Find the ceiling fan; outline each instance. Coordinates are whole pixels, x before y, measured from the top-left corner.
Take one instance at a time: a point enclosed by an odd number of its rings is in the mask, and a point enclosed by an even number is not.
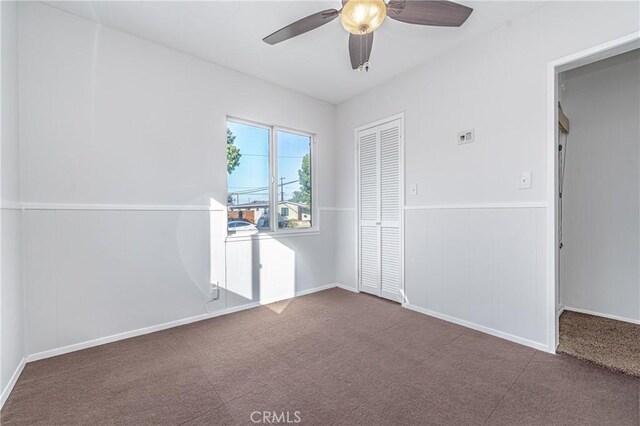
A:
[[[426,0],[390,0],[386,2],[382,0],[342,0],[342,6],[341,10],[329,9],[310,15],[282,28],[262,40],[268,44],[273,45],[315,29],[332,21],[339,16],[344,29],[349,32],[349,51],[352,68],[368,71],[373,39],[373,32],[380,27],[386,16],[397,21],[413,24],[434,26],[459,27],[467,20],[473,9],[457,3],[443,0],[430,1]]]

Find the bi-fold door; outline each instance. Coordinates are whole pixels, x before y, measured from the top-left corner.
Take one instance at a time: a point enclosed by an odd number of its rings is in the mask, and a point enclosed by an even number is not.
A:
[[[402,170],[402,119],[398,118],[391,121],[361,130],[357,133],[358,155],[358,183],[359,283],[360,290],[399,302],[403,302],[402,263],[402,193],[403,189]]]

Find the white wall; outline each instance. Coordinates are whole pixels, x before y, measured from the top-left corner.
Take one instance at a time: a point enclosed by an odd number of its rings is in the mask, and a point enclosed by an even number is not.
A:
[[[8,394],[8,387],[25,354],[24,343],[24,322],[25,304],[21,270],[22,266],[21,250],[22,226],[21,228],[22,214],[19,208],[20,196],[20,189],[18,153],[18,130],[17,39],[17,9],[16,2],[1,2],[1,96],[2,100],[0,122],[1,132],[0,141],[1,173],[1,185],[0,190],[1,200],[0,221],[1,230],[0,263],[1,267],[0,286],[0,407]]]
[[[569,307],[628,319],[640,322],[640,57],[640,51],[636,50],[566,72],[564,77],[563,108],[571,121],[571,132],[568,138],[568,154],[565,172],[564,210],[564,244],[563,253],[564,303]]]
[[[546,128],[547,62],[638,30],[639,5],[635,2],[552,2],[422,66],[339,105],[336,111],[337,143],[344,148],[336,159],[336,207],[355,207],[353,128],[404,111],[406,116],[406,185],[418,184],[418,195],[406,197],[406,287],[409,304],[425,311],[459,321],[539,347],[547,348],[546,262]],[[356,211],[344,211],[340,215],[343,238],[335,253],[337,279],[345,285],[356,286],[353,238]],[[475,128],[476,143],[460,146],[456,144],[457,130]],[[525,171],[532,171],[533,189],[517,190],[518,175]]]
[[[333,283],[333,210],[320,210],[320,234],[225,243],[224,211],[226,204],[226,115],[317,133],[315,178],[318,182],[318,205],[333,206],[333,106],[74,16],[40,3],[20,3],[19,25],[20,47],[20,127],[22,174],[26,232],[26,279],[28,295],[28,351],[32,354],[111,335],[203,314],[210,280],[225,285],[225,251],[228,282],[220,300],[207,306],[211,312],[260,300],[285,297]],[[210,205],[214,211],[202,211]]]

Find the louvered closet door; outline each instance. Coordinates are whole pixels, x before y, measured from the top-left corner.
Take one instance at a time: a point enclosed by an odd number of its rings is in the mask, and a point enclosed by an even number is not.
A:
[[[379,126],[380,184],[380,238],[381,296],[390,299],[401,302],[401,240],[400,236],[401,210],[401,190],[400,167],[401,163],[400,150],[400,119]]]
[[[380,213],[379,208],[380,203],[379,190],[379,134],[377,128],[360,131],[359,138],[359,151],[360,155],[359,168],[359,182],[360,192],[359,196],[360,236],[360,274],[360,290],[377,295],[380,295],[380,275],[379,264],[380,252],[379,217]]]
[[[359,143],[360,183],[359,205],[360,225],[360,290],[397,301],[402,302],[401,245],[401,123],[400,119],[360,132],[358,139]]]

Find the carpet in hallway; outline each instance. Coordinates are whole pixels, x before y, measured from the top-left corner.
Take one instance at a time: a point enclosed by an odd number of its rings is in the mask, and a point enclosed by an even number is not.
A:
[[[557,351],[613,370],[622,372],[640,378],[640,325],[571,311],[564,311],[560,318],[560,343]]]

